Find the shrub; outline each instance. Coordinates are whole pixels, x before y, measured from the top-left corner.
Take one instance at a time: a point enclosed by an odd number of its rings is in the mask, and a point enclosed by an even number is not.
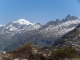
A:
[[[64,49],[59,49],[52,52],[52,57],[55,58],[75,58],[76,57],[75,52],[75,51],[71,46],[69,47],[68,47]]]

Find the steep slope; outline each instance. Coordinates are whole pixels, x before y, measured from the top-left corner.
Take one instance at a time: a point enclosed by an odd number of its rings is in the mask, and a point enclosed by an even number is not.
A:
[[[24,19],[18,19],[20,20],[9,23],[6,25],[1,25],[0,28],[0,50],[2,50],[7,46],[13,43],[15,41],[11,38],[16,34],[20,34],[30,31],[39,29],[41,26],[41,24],[37,23],[33,23],[28,21]]]
[[[23,34],[19,34],[12,37],[12,38],[14,42],[12,44],[5,48],[6,51],[13,50],[17,49],[18,47],[26,44],[27,43],[31,42],[37,46],[40,47],[44,47],[42,46],[48,45],[52,42],[53,38],[49,37],[43,37],[40,33],[39,35],[38,31],[28,31],[27,33]]]
[[[24,19],[18,19],[20,20],[16,21],[10,23],[6,25],[2,28],[0,28],[0,34],[6,34],[10,36],[13,36],[17,33],[22,33],[26,31],[35,30],[40,28],[41,26],[41,25],[36,23],[32,23]]]
[[[80,51],[80,23],[75,29],[66,34],[61,38],[55,41],[55,43],[51,46],[58,47],[56,48],[61,47],[59,48],[67,46],[69,45],[72,46],[77,50]]]
[[[42,33],[43,34],[43,36],[49,35],[48,36],[51,36],[54,35],[54,37],[60,37],[67,33],[68,32],[72,30],[80,23],[80,18],[76,19],[76,20],[69,20],[69,21],[64,22],[58,25],[54,25],[53,21],[50,22],[46,24],[49,24],[48,27],[45,28],[40,31],[40,33]],[[65,19],[66,20],[66,18]],[[52,22],[52,23],[51,22]],[[51,23],[51,24],[50,23]]]
[[[80,18],[73,16],[67,15],[67,17],[61,20],[57,19],[55,20],[57,21],[51,21],[44,25],[42,25],[38,23],[33,23],[28,21],[24,19],[21,19],[17,21],[12,22],[8,24],[3,27],[0,28],[0,34],[2,43],[1,41],[0,45],[1,43],[1,49],[0,50],[8,50],[6,51],[16,49],[20,46],[27,44],[25,43],[33,42],[36,46],[41,47],[48,45],[51,45],[52,44],[58,39],[64,35],[68,32],[74,29],[75,27],[76,29],[76,27],[80,22]],[[8,43],[10,44],[5,44],[4,42]],[[2,47],[3,45],[3,49]]]
[[[16,49],[20,46],[25,45],[27,43],[31,42],[35,44],[35,45],[39,47],[43,47],[47,45],[51,45],[52,44],[58,39],[68,32],[71,31],[76,28],[76,27],[80,22],[80,18],[79,18],[72,16],[68,15],[64,20],[65,21],[61,20],[61,22],[58,18],[56,21],[52,21],[48,22],[48,23],[37,30],[33,31],[28,31],[24,33],[18,34],[17,33],[14,37],[13,35],[12,39],[13,40],[12,44],[5,48],[4,50],[9,51],[7,50],[12,50]],[[58,21],[58,25],[57,23]]]

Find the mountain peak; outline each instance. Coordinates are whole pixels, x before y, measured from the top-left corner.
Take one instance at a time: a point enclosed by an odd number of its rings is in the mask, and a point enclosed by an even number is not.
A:
[[[5,26],[5,25],[0,24],[0,27]]]
[[[72,16],[68,14],[67,17],[71,17]]]
[[[25,25],[34,25],[36,23],[32,23],[25,19],[20,19],[18,20],[13,22],[13,23],[17,23]]]
[[[78,19],[78,17],[69,15],[67,15],[67,18],[66,16],[65,21],[69,21]]]
[[[27,21],[30,22],[28,20],[22,19],[17,20],[20,21]]]

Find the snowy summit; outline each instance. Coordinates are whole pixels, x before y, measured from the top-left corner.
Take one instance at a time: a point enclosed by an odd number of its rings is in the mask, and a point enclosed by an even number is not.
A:
[[[1,25],[0,23],[0,27],[1,27],[6,25]]]
[[[36,23],[32,23],[27,20],[23,19],[19,19],[18,21],[14,21],[13,23],[17,23],[25,25],[34,25]]]

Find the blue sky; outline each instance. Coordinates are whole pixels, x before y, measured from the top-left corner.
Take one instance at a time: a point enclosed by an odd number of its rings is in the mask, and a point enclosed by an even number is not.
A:
[[[0,24],[6,24],[13,21],[20,19],[25,19],[31,22],[34,22],[44,24],[48,22],[49,21],[58,19],[62,20],[61,19],[66,17],[68,14],[73,15],[79,17],[80,15],[80,0],[0,0]]]

